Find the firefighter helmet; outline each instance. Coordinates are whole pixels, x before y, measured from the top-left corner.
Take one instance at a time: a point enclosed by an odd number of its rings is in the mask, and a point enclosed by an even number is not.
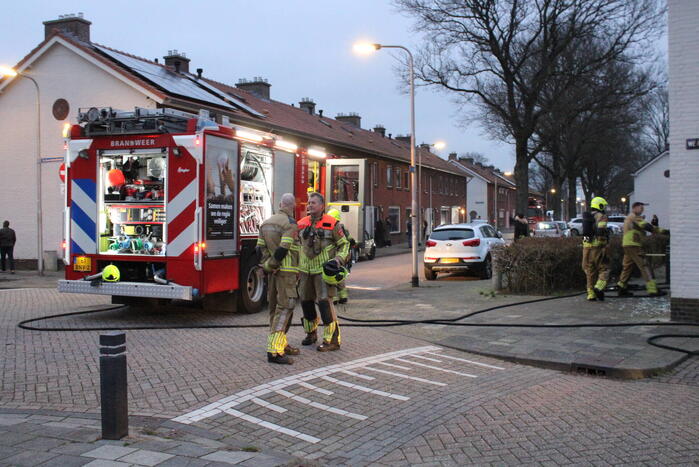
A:
[[[120,272],[117,266],[113,265],[108,265],[103,269],[102,274],[102,280],[109,282],[115,282],[119,281],[120,277]]]
[[[345,280],[349,273],[346,268],[341,266],[334,260],[330,260],[323,265],[322,277],[325,282],[330,285],[336,285]]]
[[[596,197],[592,199],[590,203],[590,207],[599,211],[604,211],[606,207],[608,204],[604,198],[600,197]]]
[[[339,210],[335,209],[331,209],[326,213],[336,219],[337,222],[341,222],[341,214]]]

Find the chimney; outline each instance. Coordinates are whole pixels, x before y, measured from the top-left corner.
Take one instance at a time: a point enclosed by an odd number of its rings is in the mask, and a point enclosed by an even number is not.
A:
[[[374,132],[379,134],[383,137],[387,136],[386,135],[386,130],[384,126],[380,124],[377,124],[373,129]]]
[[[203,78],[202,77],[203,72],[203,68],[197,68],[196,71],[198,80],[199,79]]]
[[[254,77],[252,80],[240,79],[236,85],[236,89],[237,88],[250,93],[259,98],[267,100],[270,100],[270,91],[271,85],[267,80],[260,77]]]
[[[90,28],[91,22],[83,18],[83,13],[79,11],[78,15],[72,14],[59,15],[59,18],[55,20],[44,21],[43,23],[45,27],[45,39],[49,37],[55,30],[69,34],[84,42],[90,42]]]
[[[187,58],[184,52],[180,52],[176,50],[169,50],[168,55],[163,57],[165,65],[173,70],[178,73],[189,73],[189,65],[190,59]]]
[[[346,123],[352,126],[357,128],[361,128],[361,118],[359,114],[355,113],[350,113],[346,114],[340,113],[334,118],[342,123]]]
[[[470,157],[467,157],[462,159],[468,164],[473,165],[474,163],[474,159]]]
[[[319,109],[318,113],[319,117],[321,117],[322,119],[323,115],[323,110],[321,109]]]
[[[410,135],[396,135],[395,138],[395,140],[406,143],[409,145],[410,145],[411,139]]]
[[[310,98],[306,97],[301,99],[299,103],[299,107],[311,115],[315,115],[315,109],[316,103]]]
[[[449,153],[448,158],[449,161],[456,161],[458,160],[458,156],[456,152],[451,152],[453,153]]]
[[[421,149],[428,152],[430,151],[430,144],[426,143],[422,143],[419,145],[420,149]]]

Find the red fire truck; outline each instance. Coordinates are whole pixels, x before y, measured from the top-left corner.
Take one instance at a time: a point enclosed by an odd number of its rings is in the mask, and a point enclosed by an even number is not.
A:
[[[329,160],[321,147],[302,148],[273,134],[229,124],[225,117],[221,124],[215,123],[204,110],[197,116],[171,109],[142,109],[126,112],[105,108],[79,109],[79,124],[72,127],[70,139],[67,143],[64,225],[64,262],[66,266],[66,278],[58,283],[60,292],[112,295],[114,303],[131,303],[151,299],[201,300],[233,298],[229,306],[248,312],[259,311],[265,298],[265,288],[255,249],[259,226],[279,203],[279,197],[286,192],[294,193],[299,203],[298,217],[305,211],[306,193],[311,190],[336,194],[328,200],[348,214],[346,224],[363,233],[363,160]],[[118,279],[104,280],[102,272],[110,264],[118,268]]]

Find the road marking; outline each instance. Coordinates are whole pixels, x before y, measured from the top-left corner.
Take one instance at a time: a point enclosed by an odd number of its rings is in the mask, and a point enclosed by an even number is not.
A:
[[[333,392],[316,386],[306,382],[299,382],[298,385],[314,391],[325,395],[331,395],[335,394]]]
[[[282,413],[287,412],[287,409],[284,408],[255,397],[255,398],[250,399],[250,401],[261,406],[277,412]]]
[[[358,414],[357,414],[340,409],[329,406],[324,404],[312,401],[303,397],[284,390],[277,390],[276,393],[280,394],[293,400],[334,414],[341,415],[359,420],[366,420],[368,417]]]
[[[422,356],[414,355],[414,357],[430,361],[437,363],[442,363],[442,361],[440,360]]]
[[[291,429],[286,428],[270,422],[268,422],[233,409],[227,409],[222,411],[233,416],[263,427],[298,438],[313,444],[320,442],[320,439]]]
[[[398,358],[395,360],[411,364],[436,370],[440,371],[459,375],[473,378],[477,378],[477,376],[472,374],[462,373],[457,371],[446,369],[431,365],[415,362],[408,360]]]
[[[372,291],[381,290],[381,287],[370,287],[360,286],[348,285],[347,288],[350,289],[363,290]]]
[[[473,361],[465,359],[454,357],[449,356],[428,351],[424,353],[435,355],[445,358],[468,363],[489,368],[500,370],[504,370],[505,368],[497,366],[487,364]]]
[[[374,371],[395,376],[416,381],[439,386],[445,386],[448,384],[429,380],[400,373],[383,370],[370,367],[365,367],[366,370]]]
[[[399,369],[404,370],[410,371],[413,369],[411,368],[399,365],[389,363],[385,362],[377,362],[377,364],[384,365],[390,367]]]
[[[353,376],[361,379],[368,380],[375,380],[375,378],[370,376],[359,374],[355,372],[347,370],[342,370],[341,372],[345,374]]]
[[[399,400],[405,401],[409,400],[409,397],[390,393],[358,385],[350,383],[328,376],[322,376],[321,378],[327,381],[364,392]]]

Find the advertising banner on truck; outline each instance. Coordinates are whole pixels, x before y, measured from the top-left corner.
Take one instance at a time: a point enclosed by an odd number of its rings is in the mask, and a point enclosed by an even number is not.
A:
[[[206,169],[207,173],[206,196],[206,240],[220,240],[233,239],[235,235],[235,224],[234,220],[236,188],[235,180],[237,167],[237,155],[229,145],[216,144],[218,138],[208,136],[207,147],[207,160]]]

